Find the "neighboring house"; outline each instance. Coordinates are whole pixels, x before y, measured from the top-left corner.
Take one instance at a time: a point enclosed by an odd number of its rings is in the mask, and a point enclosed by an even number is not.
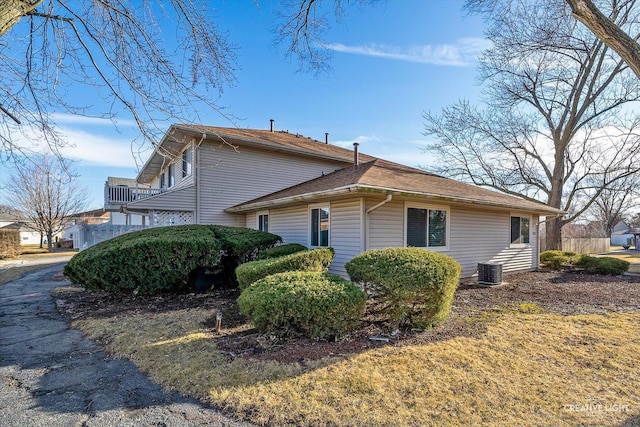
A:
[[[282,131],[174,125],[169,130],[141,171],[129,191],[121,191],[121,200],[105,199],[105,206],[121,205],[120,211],[148,215],[151,226],[197,223],[242,226],[266,230],[279,235],[288,243],[300,243],[310,247],[333,246],[336,255],[330,271],[345,275],[344,264],[363,250],[395,246],[417,246],[449,254],[463,266],[463,278],[476,274],[477,263],[502,263],[506,272],[536,269],[538,265],[538,225],[540,215],[563,215],[562,211],[544,205],[488,190],[366,155],[350,150]],[[115,194],[111,188],[106,188],[105,195]]]
[[[41,236],[39,232],[35,231],[34,227],[31,226],[29,221],[17,216],[5,213],[0,213],[0,228],[10,229],[19,231],[21,245],[39,245],[40,243]]]
[[[611,245],[626,245],[630,243],[632,246],[634,243],[634,234],[630,230],[629,226],[623,221],[618,221],[620,222],[616,223],[612,231],[611,238]]]

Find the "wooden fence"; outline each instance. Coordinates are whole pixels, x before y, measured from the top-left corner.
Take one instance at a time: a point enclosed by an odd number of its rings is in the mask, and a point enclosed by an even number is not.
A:
[[[562,238],[562,249],[565,251],[571,251],[580,254],[599,253],[608,252],[610,249],[610,238]],[[546,243],[543,235],[540,242],[540,249],[542,253],[546,249]]]

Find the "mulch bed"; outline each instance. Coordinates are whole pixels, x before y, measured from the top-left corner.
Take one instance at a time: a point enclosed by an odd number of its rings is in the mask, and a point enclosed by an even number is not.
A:
[[[465,321],[471,316],[505,307],[512,308],[522,304],[535,304],[544,311],[565,315],[616,312],[640,312],[640,276],[604,276],[564,272],[541,271],[508,275],[503,285],[491,287],[480,287],[471,282],[461,284],[455,294],[451,316],[447,321],[429,331],[401,331],[387,342],[370,340],[371,336],[384,336],[385,331],[373,326],[368,326],[339,341],[327,341],[303,339],[294,339],[282,342],[261,335],[247,325],[247,320],[239,311],[236,301],[239,294],[238,290],[217,290],[206,293],[194,293],[179,295],[144,296],[112,294],[94,291],[89,292],[77,287],[69,287],[63,292],[55,292],[58,309],[63,317],[69,321],[84,319],[97,319],[136,314],[155,313],[194,308],[211,308],[212,316],[201,326],[206,330],[215,331],[215,316],[217,309],[223,312],[223,330],[214,338],[219,349],[232,357],[248,357],[261,360],[271,360],[287,363],[296,362],[301,363],[326,357],[357,353],[373,348],[389,345],[397,346],[419,344],[448,339],[459,336],[472,336],[482,333],[483,324]],[[225,333],[225,328],[235,328],[241,332]]]

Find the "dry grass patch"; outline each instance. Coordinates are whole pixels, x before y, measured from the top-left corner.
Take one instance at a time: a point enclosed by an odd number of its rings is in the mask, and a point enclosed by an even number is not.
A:
[[[214,331],[206,328],[215,312],[210,309],[192,309],[77,321],[73,324],[104,345],[114,355],[130,358],[154,380],[166,387],[200,399],[258,424],[281,425],[512,425],[544,426],[553,425],[613,425],[623,423],[640,414],[640,313],[593,314],[565,316],[541,312],[534,304],[521,304],[467,320],[483,324],[485,332],[475,337],[460,336],[425,344],[387,346],[347,357],[328,358],[306,364],[263,361],[231,356],[217,349]]]

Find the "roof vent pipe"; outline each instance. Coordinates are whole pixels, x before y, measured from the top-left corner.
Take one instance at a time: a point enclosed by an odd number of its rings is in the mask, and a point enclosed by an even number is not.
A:
[[[273,132],[274,130],[274,119],[270,119],[270,132]]]
[[[358,148],[359,144],[358,142],[354,142],[353,144],[354,148],[353,152],[354,156],[354,160],[353,161],[354,167],[360,166],[359,165],[359,157]]]
[[[325,144],[328,144],[329,140],[329,134],[327,131],[325,134]]]

